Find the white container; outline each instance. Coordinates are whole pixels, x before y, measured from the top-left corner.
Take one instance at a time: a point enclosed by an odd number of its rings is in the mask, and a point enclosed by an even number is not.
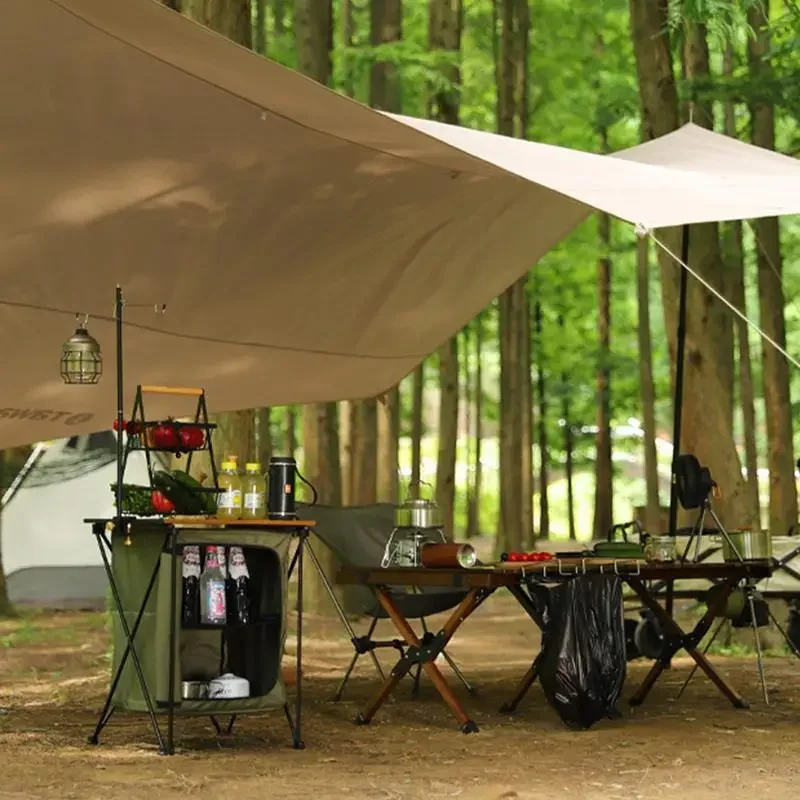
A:
[[[209,682],[207,695],[208,699],[219,700],[240,699],[250,697],[250,690],[249,681],[229,673],[227,673]]]

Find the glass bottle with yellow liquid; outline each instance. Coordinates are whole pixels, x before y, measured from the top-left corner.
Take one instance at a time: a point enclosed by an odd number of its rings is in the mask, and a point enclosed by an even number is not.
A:
[[[223,519],[239,519],[242,515],[242,480],[238,472],[236,457],[229,456],[222,462],[221,471],[218,476],[219,494],[217,516]]]
[[[248,462],[246,466],[246,471],[243,483],[243,505],[242,518],[249,519],[264,519],[266,515],[266,482],[261,470],[261,465],[257,462]]]

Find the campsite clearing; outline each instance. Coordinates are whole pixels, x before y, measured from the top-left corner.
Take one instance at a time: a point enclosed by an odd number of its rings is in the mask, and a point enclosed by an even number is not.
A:
[[[248,798],[456,798],[467,800],[529,800],[548,797],[583,798],[749,798],[769,785],[770,798],[795,797],[799,771],[794,757],[800,745],[800,695],[797,664],[784,657],[766,660],[772,707],[761,704],[753,660],[721,659],[723,670],[753,704],[749,711],[734,711],[707,681],[696,677],[679,703],[671,701],[690,667],[684,658],[675,662],[675,670],[659,683],[645,706],[619,720],[603,722],[584,734],[567,731],[535,686],[515,716],[507,717],[496,711],[528,664],[535,645],[532,627],[508,596],[496,596],[470,620],[450,649],[480,690],[480,697],[468,700],[482,729],[477,736],[459,734],[446,707],[424,678],[420,700],[410,700],[410,681],[369,727],[357,727],[350,721],[376,684],[365,662],[339,704],[329,701],[349,654],[349,645],[335,619],[309,618],[304,642],[306,751],[292,751],[283,715],[277,712],[240,720],[234,740],[214,739],[206,720],[178,720],[178,754],[167,760],[157,754],[146,718],[120,715],[111,722],[98,748],[85,744],[107,685],[109,641],[103,614],[38,614],[0,623],[0,739],[5,757],[0,798],[175,798],[196,795]],[[646,662],[631,665],[632,682],[642,676]]]

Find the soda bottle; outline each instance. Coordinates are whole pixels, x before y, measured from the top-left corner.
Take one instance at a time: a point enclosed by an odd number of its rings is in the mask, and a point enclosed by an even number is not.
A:
[[[261,465],[257,462],[246,463],[246,472],[243,483],[244,500],[243,505],[242,518],[251,519],[262,519],[266,517],[266,482],[261,470]]]
[[[228,456],[221,465],[221,471],[218,477],[219,492],[217,516],[221,518],[232,519],[239,519],[242,514],[242,483],[239,475],[235,457]]]
[[[200,581],[201,615],[201,623],[211,625],[225,625],[227,620],[226,611],[225,578],[220,566],[217,546],[207,546],[205,565]]]
[[[193,545],[183,547],[182,575],[183,579],[182,620],[183,625],[189,626],[196,625],[200,620],[200,596],[199,592],[200,570],[200,551],[199,546]]]
[[[242,547],[231,546],[230,550],[229,585],[229,601],[228,608],[230,621],[236,624],[243,625],[249,624],[251,620],[249,589],[249,574]]]

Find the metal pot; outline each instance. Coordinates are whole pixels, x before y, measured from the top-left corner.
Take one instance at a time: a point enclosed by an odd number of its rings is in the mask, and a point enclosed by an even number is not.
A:
[[[443,524],[443,519],[441,511],[434,501],[426,499],[412,499],[406,501],[395,509],[395,526],[399,528],[413,528],[417,529],[434,528],[441,528]]]
[[[206,699],[208,696],[208,683],[204,681],[183,681],[181,695],[184,700],[193,700]]]
[[[723,557],[726,562],[739,562],[736,552],[744,560],[764,560],[772,558],[772,541],[768,530],[760,530],[756,531],[744,530],[728,532],[728,536],[735,549],[736,554],[732,549],[726,537],[722,536]]]

